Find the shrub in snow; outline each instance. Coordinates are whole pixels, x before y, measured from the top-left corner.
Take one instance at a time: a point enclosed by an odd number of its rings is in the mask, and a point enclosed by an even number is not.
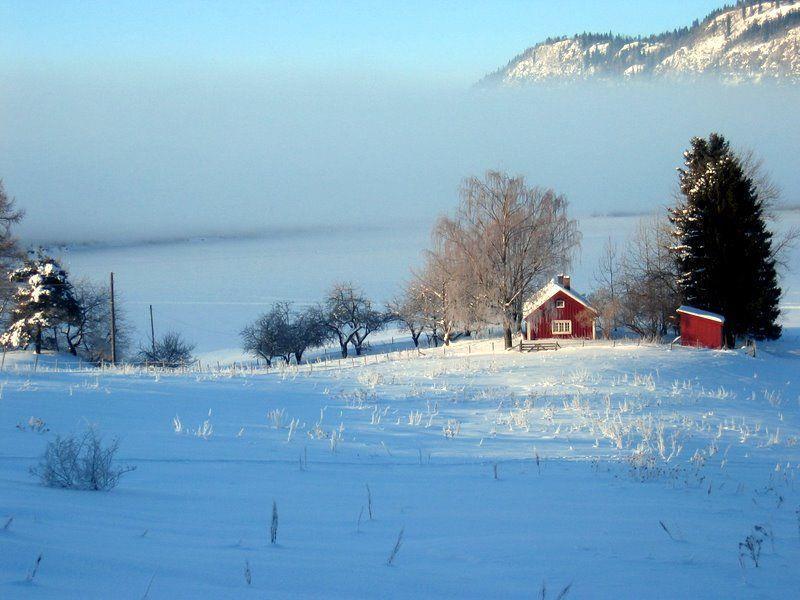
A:
[[[767,539],[772,540],[773,536],[771,530],[767,526],[759,525],[754,526],[751,534],[746,537],[744,541],[739,543],[739,561],[742,568],[744,568],[744,559],[749,558],[753,563],[756,568],[760,566],[760,559],[763,542]]]
[[[453,419],[448,419],[447,423],[443,427],[443,435],[447,438],[454,438],[459,435],[461,426],[461,422],[457,420]]]
[[[281,408],[282,409],[274,409],[267,412],[267,419],[271,424],[274,429],[282,429],[284,426],[284,419],[285,409]]]
[[[139,362],[148,365],[160,366],[168,368],[177,368],[194,362],[193,352],[196,345],[187,342],[178,332],[169,332],[156,341],[152,348],[140,348],[138,356]]]
[[[195,432],[195,436],[199,437],[205,440],[207,440],[211,438],[213,434],[213,424],[207,419],[201,424]]]
[[[123,474],[135,470],[135,466],[124,466],[118,467],[114,465],[114,458],[119,446],[116,439],[105,447],[94,429],[90,429],[81,436],[58,437],[48,444],[41,462],[38,466],[31,468],[31,473],[39,478],[43,485],[50,487],[86,490],[109,490],[115,487]]]

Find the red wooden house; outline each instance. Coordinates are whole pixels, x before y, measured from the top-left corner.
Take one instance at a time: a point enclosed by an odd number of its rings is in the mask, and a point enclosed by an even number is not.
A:
[[[553,338],[566,338],[595,339],[595,324],[597,313],[584,298],[571,289],[570,275],[560,275],[538,292],[524,305],[523,313],[526,329],[524,336],[526,340]]]
[[[723,333],[725,318],[721,315],[689,306],[681,306],[676,310],[680,316],[680,323],[681,345],[690,346],[718,349],[723,347]]]

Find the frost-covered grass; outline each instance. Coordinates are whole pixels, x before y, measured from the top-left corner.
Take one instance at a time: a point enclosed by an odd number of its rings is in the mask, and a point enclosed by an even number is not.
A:
[[[124,589],[126,597],[239,597],[247,593],[282,597],[534,596],[544,586],[552,597],[571,584],[568,597],[790,597],[800,585],[800,493],[796,490],[800,455],[800,354],[787,343],[762,348],[755,360],[739,352],[715,352],[653,346],[588,344],[540,354],[491,352],[491,340],[416,356],[403,354],[266,372],[227,369],[170,374],[130,369],[103,371],[11,368],[0,374],[0,525],[0,597],[110,597]],[[85,431],[88,425],[120,443],[119,462],[138,466],[110,493],[46,489],[27,473],[55,437]]]

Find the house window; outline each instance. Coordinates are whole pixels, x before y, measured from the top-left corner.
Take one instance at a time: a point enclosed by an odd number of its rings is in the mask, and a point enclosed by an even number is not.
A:
[[[551,330],[553,335],[572,335],[572,322],[568,320],[552,320],[552,326]]]
[[[561,309],[565,307],[565,301],[563,300],[556,300],[555,303],[556,308]]]

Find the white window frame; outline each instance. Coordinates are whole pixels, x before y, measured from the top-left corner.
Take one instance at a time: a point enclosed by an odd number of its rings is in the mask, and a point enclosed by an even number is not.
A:
[[[560,299],[555,301],[555,306],[557,309],[561,309],[565,307],[565,301],[562,299]]]
[[[572,320],[553,320],[551,323],[551,331],[552,335],[572,335]]]

